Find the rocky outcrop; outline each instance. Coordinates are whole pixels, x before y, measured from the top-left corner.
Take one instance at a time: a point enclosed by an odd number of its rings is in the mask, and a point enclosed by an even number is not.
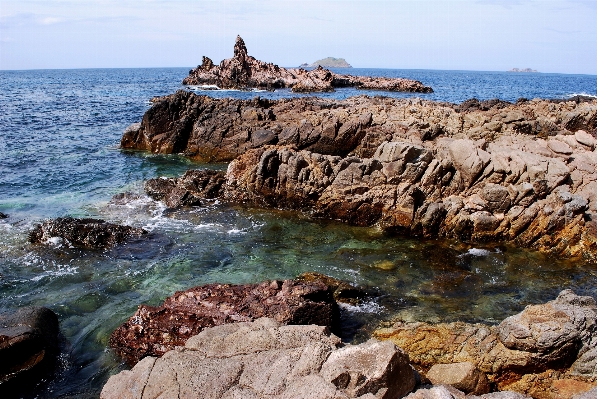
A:
[[[434,367],[458,367],[454,364],[470,363],[499,390],[510,390],[529,395],[537,399],[565,399],[589,390],[597,385],[595,346],[597,342],[597,307],[594,298],[578,296],[566,289],[554,300],[546,304],[529,306],[521,313],[506,319],[497,326],[474,325],[462,323],[438,324],[416,323],[397,323],[392,327],[378,330],[374,335],[378,339],[389,340],[404,349],[415,366],[433,382],[441,382]]]
[[[55,313],[46,308],[34,307],[24,307],[15,311],[5,310],[0,313],[0,390],[3,398],[19,397],[26,391],[35,387],[43,377],[47,377],[54,369],[56,365],[56,358],[59,352],[59,330],[58,319]]]
[[[148,233],[145,230],[128,226],[122,226],[106,222],[100,219],[63,217],[49,220],[37,225],[29,234],[29,241],[32,243],[42,243],[63,244],[70,246],[92,249],[101,249],[110,247],[114,245],[122,243],[131,238],[139,237]]]
[[[160,356],[177,346],[182,346],[192,336],[196,335],[206,328],[229,323],[246,322],[263,317],[270,317],[281,323],[290,324],[315,324],[332,328],[336,328],[338,309],[331,292],[326,285],[320,282],[301,282],[288,280],[284,281],[269,281],[258,284],[237,285],[213,284],[192,288],[186,291],[178,292],[167,299],[161,307],[141,305],[134,315],[110,335],[110,345],[132,365],[146,356]]]
[[[145,186],[145,192],[153,199],[157,201],[163,201],[169,208],[177,208],[185,206],[196,206],[201,205],[203,199],[213,199],[219,197],[223,194],[223,185],[225,181],[224,173],[210,170],[189,170],[184,175],[179,178],[156,178],[146,181]]]
[[[0,212],[0,219],[4,219],[8,218],[8,215],[4,214],[5,213]]]
[[[169,352],[160,358],[146,357],[130,371],[124,371],[110,378],[104,387],[100,397],[104,399],[119,398],[137,398],[144,399],[172,397],[197,398],[269,398],[303,398],[318,399],[330,398],[395,399],[403,397],[414,388],[415,378],[406,355],[392,343],[372,340],[357,346],[341,346],[340,339],[330,333],[326,327],[311,325],[297,325],[285,326],[273,319],[262,318],[252,322],[242,322],[209,328],[187,340],[185,346]]]
[[[363,89],[399,91],[426,93],[434,91],[429,87],[425,86],[420,82],[408,79],[394,78],[375,78],[336,74],[320,66],[313,70],[308,71],[303,69],[286,69],[273,64],[260,61],[249,55],[243,39],[238,35],[234,48],[234,56],[221,62],[219,66],[215,66],[212,60],[204,56],[202,64],[189,72],[189,76],[182,81],[184,85],[213,85],[223,89],[245,89],[256,88],[270,90],[281,88],[290,88],[296,92],[320,92],[333,91],[335,87],[355,87]]]
[[[592,133],[597,129],[597,102],[555,102],[536,100],[512,104],[501,101],[469,101],[457,106],[419,101],[360,97],[342,101],[318,99],[254,100],[216,100],[180,91],[156,103],[146,114],[138,130],[128,130],[121,141],[124,147],[144,148],[156,152],[180,152],[199,160],[221,160],[234,158],[228,169],[222,198],[258,205],[308,211],[319,217],[338,219],[357,225],[378,225],[386,230],[422,237],[450,237],[471,241],[507,241],[560,255],[593,257],[597,248],[597,196],[597,141]]]
[[[315,272],[306,272],[296,277],[296,281],[313,282],[320,282],[326,285],[332,293],[335,301],[355,305],[364,299],[373,296],[373,293],[369,292],[363,288],[351,284],[345,281],[339,280],[323,274]]]

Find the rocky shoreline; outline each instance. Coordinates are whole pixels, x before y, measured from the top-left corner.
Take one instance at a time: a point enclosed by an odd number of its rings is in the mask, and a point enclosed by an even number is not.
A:
[[[399,78],[367,77],[337,74],[319,66],[315,69],[308,71],[304,69],[287,69],[274,64],[261,61],[249,56],[243,39],[238,35],[234,48],[234,57],[223,60],[217,67],[210,58],[204,56],[201,65],[190,71],[188,76],[183,80],[183,84],[192,85],[215,86],[220,89],[237,89],[246,90],[255,88],[259,89],[272,90],[283,88],[290,88],[294,92],[329,92],[340,87],[355,87],[361,89],[426,93],[434,92],[431,87],[424,86],[421,82],[407,79]]]
[[[448,237],[473,242],[507,242],[564,256],[594,258],[597,248],[597,170],[596,133],[597,125],[597,101],[574,101],[522,100],[515,104],[496,100],[484,102],[473,100],[457,105],[415,100],[359,97],[341,101],[312,98],[276,100],[218,100],[181,91],[159,99],[138,124],[131,126],[122,136],[121,147],[163,153],[180,153],[200,161],[232,161],[225,176],[218,177],[218,198],[232,202],[305,211],[317,217],[335,219],[362,226],[376,225],[387,231],[419,237]],[[178,195],[204,196],[186,176]]]
[[[554,300],[545,304],[528,306],[523,312],[506,319],[496,327],[487,325],[407,323],[399,322],[388,328],[377,329],[372,340],[356,345],[345,344],[329,330],[329,320],[318,320],[312,325],[284,325],[284,316],[253,318],[236,318],[236,310],[231,311],[229,320],[187,335],[167,350],[138,357],[132,371],[124,371],[110,378],[102,391],[101,398],[143,398],[174,397],[203,398],[290,398],[433,399],[522,399],[526,398],[547,399],[592,398],[597,392],[596,370],[597,306],[594,298],[578,296],[566,289]],[[205,286],[174,295],[165,302],[189,302],[191,292],[209,292],[213,287]],[[141,333],[148,327],[136,313],[125,325]],[[192,294],[195,310],[202,314],[214,307]],[[185,331],[193,328],[190,321],[172,314],[163,317],[175,320],[184,319]],[[122,345],[138,345],[138,338],[122,336]],[[165,337],[154,334],[149,343],[162,345]],[[155,331],[172,331],[184,329],[170,324]],[[260,287],[279,286],[281,282],[263,282]],[[282,284],[297,287],[302,283],[287,281]],[[318,305],[312,303],[305,306],[315,309]],[[243,295],[239,295],[237,301],[243,301]],[[204,325],[199,319],[195,324]]]

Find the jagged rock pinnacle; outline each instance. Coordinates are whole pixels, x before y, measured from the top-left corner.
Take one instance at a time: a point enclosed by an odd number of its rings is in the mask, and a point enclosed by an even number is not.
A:
[[[243,58],[247,56],[247,48],[246,48],[244,40],[238,35],[236,39],[235,45],[234,48],[234,58]]]

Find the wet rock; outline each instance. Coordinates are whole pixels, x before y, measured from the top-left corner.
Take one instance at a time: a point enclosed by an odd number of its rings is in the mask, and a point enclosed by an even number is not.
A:
[[[177,346],[184,345],[188,338],[209,327],[230,323],[250,321],[262,317],[271,317],[282,323],[293,324],[314,324],[335,328],[338,318],[337,306],[328,287],[320,282],[303,282],[288,280],[284,281],[269,281],[258,284],[236,285],[211,284],[179,292],[167,299],[161,307],[141,305],[134,315],[110,335],[110,345],[132,365],[145,356],[160,356]]]
[[[498,326],[486,326],[479,324],[453,323],[445,324],[410,323],[396,323],[392,328],[376,330],[374,337],[392,341],[406,352],[414,366],[425,376],[430,379],[440,376],[434,383],[446,377],[448,373],[440,369],[448,364],[468,362],[481,372],[486,374],[488,381],[500,390],[516,391],[523,394],[548,399],[569,398],[578,393],[586,391],[595,386],[595,369],[592,365],[594,343],[597,338],[595,300],[591,297],[576,296],[571,290],[563,290],[556,299],[545,304],[528,306],[523,312],[506,319]]]
[[[396,78],[376,78],[336,74],[319,66],[313,70],[307,71],[303,69],[286,69],[273,64],[260,61],[249,55],[245,44],[241,37],[237,36],[234,48],[234,57],[224,60],[216,67],[208,57],[203,57],[202,65],[190,71],[189,75],[183,80],[183,84],[190,85],[214,85],[220,88],[248,89],[255,88],[270,90],[281,88],[291,88],[295,92],[323,92],[334,91],[334,87],[354,87],[373,90],[402,91],[428,93],[434,91],[429,87],[425,86],[420,82],[412,80]]]
[[[0,391],[3,397],[16,397],[39,383],[41,379],[53,372],[56,366],[56,358],[59,352],[59,330],[58,319],[55,313],[44,307],[24,307],[15,311],[5,310],[0,313]]]
[[[142,197],[140,195],[135,193],[129,192],[125,192],[123,193],[119,193],[114,195],[109,202],[110,204],[117,205],[125,205],[137,200],[138,200]]]
[[[340,349],[340,339],[330,333],[326,327],[311,325],[293,325],[285,326],[272,319],[263,318],[250,322],[243,322],[218,326],[206,329],[189,339],[184,347],[168,352],[162,358],[147,357],[141,361],[130,371],[124,371],[110,378],[101,392],[101,399],[142,397],[147,399],[161,397],[212,398],[353,398],[357,397],[392,399],[401,397],[415,386],[413,373],[404,354],[392,344],[372,341],[356,346],[347,345]]]
[[[485,374],[478,370],[472,362],[462,362],[461,363],[445,364],[436,364],[425,374],[433,385],[449,385],[467,394],[484,394],[490,392],[490,387]]]
[[[348,303],[354,305],[365,298],[371,295],[364,289],[353,285],[347,282],[330,277],[320,273],[312,272],[307,272],[300,275],[296,279],[297,281],[312,282],[320,282],[326,285],[330,289],[333,294],[334,299],[338,302]]]
[[[83,219],[66,217],[49,220],[37,225],[29,234],[29,242],[34,243],[63,243],[69,246],[79,247],[91,249],[100,249],[107,248],[122,243],[131,238],[145,235],[148,232],[142,229],[113,224],[100,219],[85,218]]]
[[[0,219],[4,219],[8,218],[8,215],[1,212],[0,213]]]
[[[200,206],[202,199],[212,199],[221,196],[225,180],[224,173],[210,170],[189,170],[181,178],[166,178],[162,177],[151,179],[145,182],[145,190],[148,196],[157,201],[163,201],[170,208],[178,208],[188,206]]]

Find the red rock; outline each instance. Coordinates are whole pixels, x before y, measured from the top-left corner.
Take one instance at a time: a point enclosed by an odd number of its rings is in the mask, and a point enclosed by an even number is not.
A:
[[[134,315],[110,335],[110,345],[132,365],[146,356],[160,356],[177,346],[184,345],[187,339],[199,333],[205,328],[229,323],[251,321],[263,317],[270,317],[284,324],[315,324],[323,326],[335,327],[337,316],[337,306],[328,287],[320,282],[301,282],[288,280],[284,281],[268,281],[258,284],[237,285],[213,284],[197,287],[177,293],[166,299],[162,306],[156,307],[141,305]]]

